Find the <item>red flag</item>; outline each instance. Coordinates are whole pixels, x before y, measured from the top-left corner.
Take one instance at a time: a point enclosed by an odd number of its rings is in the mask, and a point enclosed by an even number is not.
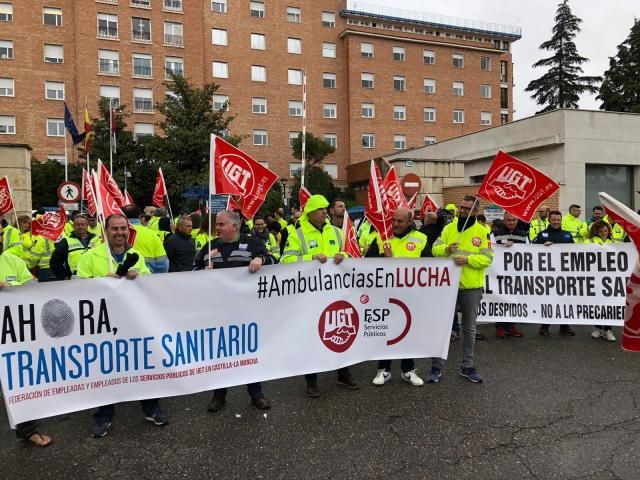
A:
[[[98,163],[98,167],[99,181],[102,185],[104,189],[106,189],[112,198],[116,201],[119,206],[123,206],[125,203],[125,198],[117,184],[109,172],[99,159]],[[97,185],[96,188],[97,191]]]
[[[125,204],[122,206],[126,206],[135,205],[135,203],[134,201],[126,189],[125,190],[124,194],[125,198]]]
[[[304,186],[301,186],[299,192],[299,196],[300,210],[303,211],[306,204],[311,195],[310,191]]]
[[[408,207],[408,204],[401,187],[398,175],[394,167],[386,162],[389,167],[389,169],[382,183],[382,191],[388,203],[388,207],[391,211],[391,216],[396,209],[402,207]]]
[[[87,170],[83,169],[83,196],[85,201],[86,199],[90,217],[96,215],[96,202],[95,195],[92,178]]]
[[[627,295],[626,300],[625,314],[622,343],[623,349],[636,352],[640,352],[640,260],[637,260],[628,281],[626,288]],[[605,193],[599,193],[600,200],[608,215],[610,220],[620,225],[625,231],[634,244],[636,249],[640,251],[640,215]]]
[[[251,220],[263,203],[269,190],[278,178],[276,174],[240,150],[215,135],[211,135],[210,160],[210,193],[215,194],[227,194],[239,196],[238,203],[244,216]]]
[[[240,206],[236,201],[231,195],[228,196],[227,207],[227,211],[237,211],[241,212],[243,210]]]
[[[417,198],[418,193],[416,192],[407,202],[408,206],[412,211],[415,209]]]
[[[384,201],[380,186],[382,182],[380,172],[374,160],[371,160],[371,169],[367,197],[367,203],[365,209],[365,216],[378,232],[383,242],[387,241],[392,235],[391,219],[392,213]]]
[[[105,220],[110,216],[114,214],[119,214],[123,215],[120,204],[115,199],[112,195],[106,184],[101,182],[96,178],[94,178],[95,194],[98,214]]]
[[[513,215],[528,223],[530,222],[540,204],[560,188],[557,183],[549,177],[523,162],[503,152],[499,151],[485,177],[478,193],[479,196],[501,207]]]
[[[425,214],[428,212],[436,212],[439,208],[436,202],[432,199],[428,193],[427,193],[424,198],[420,214],[420,219],[423,219]]]
[[[153,195],[152,202],[153,205],[161,208],[165,206],[164,201],[164,196],[168,194],[163,174],[161,168],[159,168],[157,173]]]
[[[33,220],[31,229],[32,235],[40,235],[52,241],[56,241],[63,232],[67,219],[66,213],[64,209],[60,207],[59,212],[48,212],[41,216]]]
[[[0,181],[0,216],[2,216],[14,209],[14,203],[12,198],[10,186],[9,182],[8,177],[4,176]]]
[[[362,257],[355,231],[353,224],[350,219],[348,212],[345,211],[342,228],[344,236],[344,246],[343,251],[353,258],[358,258]]]

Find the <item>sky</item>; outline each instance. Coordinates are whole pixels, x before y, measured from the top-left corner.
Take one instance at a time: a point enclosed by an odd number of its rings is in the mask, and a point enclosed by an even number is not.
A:
[[[544,68],[530,68],[536,61],[551,55],[546,51],[540,50],[539,45],[551,38],[555,14],[560,0],[450,0],[443,1],[422,0],[395,0],[392,8],[436,14],[519,27],[522,29],[522,38],[513,44],[512,51],[514,66],[514,119],[526,118],[542,108],[536,104],[524,90],[530,81],[540,77],[546,72]],[[640,0],[571,0],[569,4],[574,15],[582,19],[581,30],[576,36],[575,41],[579,54],[589,59],[588,63],[583,64],[584,75],[603,75],[609,64],[609,57],[617,55],[617,46],[623,42],[629,34],[635,17],[640,18]],[[600,102],[595,99],[595,95],[586,94],[581,97],[579,108],[598,110]],[[390,4],[389,0],[366,0],[358,3],[386,7]]]

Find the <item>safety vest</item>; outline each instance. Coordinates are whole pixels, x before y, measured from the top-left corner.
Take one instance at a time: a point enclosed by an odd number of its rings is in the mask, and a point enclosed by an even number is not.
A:
[[[194,238],[195,242],[195,247],[196,255],[204,246],[208,244],[208,241],[212,240],[216,238],[215,235],[213,235],[209,236],[207,232],[203,232],[198,230],[197,233]]]
[[[73,222],[72,220],[68,220],[64,227],[63,234],[63,235],[68,237],[69,236],[73,233]]]
[[[313,256],[317,254],[323,254],[330,258],[336,254],[342,252],[344,239],[341,229],[332,225],[327,221],[323,226],[322,231],[318,230],[304,215],[300,220],[300,226],[294,230],[290,228],[286,245],[282,254],[282,263],[290,263],[311,261]]]
[[[133,246],[139,253],[143,255],[145,261],[150,270],[155,273],[168,271],[168,260],[165,249],[156,232],[151,230],[147,227],[137,224],[131,226],[136,230],[136,234]]]
[[[25,253],[23,249],[22,241],[19,229],[8,224],[4,229],[3,244],[3,252],[10,253],[20,258],[25,258]]]
[[[584,222],[570,214],[567,214],[562,217],[562,229],[570,233],[576,243],[580,242],[583,238],[582,235]]]
[[[529,240],[533,240],[539,233],[548,228],[549,223],[547,219],[542,219],[538,218],[532,220],[530,224],[529,235]]]
[[[78,264],[77,276],[81,278],[94,278],[107,276],[110,272],[110,262],[111,264],[111,270],[114,274],[120,263],[111,255],[106,243],[101,243],[95,248],[90,249],[86,254],[82,255]],[[150,274],[151,273],[144,260],[144,256],[131,247],[126,254],[138,253],[139,258],[135,265],[129,271],[135,271],[142,275]]]
[[[282,229],[286,228],[288,225],[288,221],[283,218],[277,219],[278,223],[280,223]]]
[[[279,244],[276,240],[275,236],[271,233],[269,233],[269,239],[266,245],[267,250],[269,251],[276,260],[279,260],[281,256],[281,252]]]
[[[33,244],[28,255],[28,262],[29,268],[36,268],[39,270],[49,269],[51,257],[55,246],[53,241],[43,236],[38,235],[33,237]]]
[[[159,223],[160,217],[154,216],[152,216],[147,225],[147,229],[148,228],[152,230],[157,231],[159,230]]]
[[[93,234],[97,236],[96,237],[102,238],[102,232],[100,224],[99,223],[94,227],[88,226],[87,229],[88,232]]]
[[[612,239],[607,238],[607,239],[603,241],[600,237],[596,236],[596,237],[589,238],[584,241],[584,243],[589,243],[602,245],[607,244],[612,244],[614,243]]]
[[[22,285],[34,279],[29,271],[24,261],[20,259],[16,256],[11,254],[0,254],[0,282],[14,286]]]
[[[87,246],[85,247],[81,240],[74,236],[72,236],[66,239],[68,247],[68,252],[67,263],[73,275],[76,273],[78,264],[83,254],[100,243],[100,239],[95,236],[91,237]]]
[[[434,243],[432,248],[432,252],[435,257],[464,256],[468,257],[468,264],[463,265],[460,281],[460,289],[472,289],[483,288],[485,284],[485,269],[491,265],[494,253],[490,245],[486,231],[482,225],[476,222],[461,233],[457,230],[457,221],[455,221],[445,226],[440,236]],[[446,248],[453,243],[458,243],[458,247],[456,252],[452,254],[446,253]]]
[[[394,235],[388,241],[390,245],[392,253],[392,257],[397,258],[419,258],[423,250],[427,244],[427,236],[423,233],[416,230],[412,230],[402,237],[400,239]],[[371,235],[372,239],[370,243],[373,243],[374,239],[377,243],[380,254],[383,253],[383,246],[379,234],[376,232]]]

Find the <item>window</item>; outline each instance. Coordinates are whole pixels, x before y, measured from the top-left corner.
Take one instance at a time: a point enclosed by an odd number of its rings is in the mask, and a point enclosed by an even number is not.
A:
[[[482,84],[481,87],[481,97],[484,98],[491,98],[491,85],[486,84]]]
[[[12,22],[13,18],[13,4],[11,3],[0,3],[0,22]]]
[[[62,119],[55,119],[47,118],[46,122],[47,132],[47,136],[54,137],[64,137],[65,133],[64,120]]]
[[[362,103],[361,106],[361,116],[364,118],[374,118],[375,116],[375,105],[372,103]]]
[[[12,78],[0,78],[0,97],[13,97],[15,94],[15,80]]]
[[[154,125],[147,123],[134,123],[134,139],[137,143],[142,137],[151,136],[154,134]]]
[[[110,50],[99,50],[99,73],[106,74],[111,74],[115,75],[119,74],[119,52]]]
[[[130,0],[130,5],[135,7],[150,8],[151,5],[150,0]]]
[[[227,30],[221,29],[212,29],[212,44],[215,45],[227,46],[228,45],[228,41]]]
[[[218,78],[228,78],[228,64],[225,62],[220,62],[214,61],[212,65],[213,65],[213,77]]]
[[[56,45],[44,44],[44,63],[64,63],[64,49],[62,45]]]
[[[404,135],[394,135],[394,139],[393,148],[397,150],[405,149],[406,147],[406,136]]]
[[[303,105],[302,101],[298,101],[290,100],[288,103],[288,115],[291,117],[301,117],[302,115],[302,111]]]
[[[65,100],[65,86],[64,82],[55,82],[45,81],[45,98],[51,100]]]
[[[98,25],[98,37],[109,38],[118,38],[118,19],[117,15],[113,15],[98,13],[97,17]]]
[[[324,11],[326,12],[322,12],[322,24],[324,27],[333,28],[335,27],[335,24],[336,16],[334,12],[328,12]]]
[[[338,176],[338,168],[337,164],[324,164],[323,168],[326,173],[333,179],[336,179]]]
[[[253,145],[258,146],[267,146],[268,144],[268,134],[266,130],[253,130]]]
[[[182,23],[168,22],[164,22],[164,44],[174,46],[183,46],[183,27]]]
[[[250,43],[251,49],[265,50],[266,48],[266,37],[264,34],[260,34],[252,33],[250,37]]]
[[[288,53],[293,54],[301,54],[302,52],[302,44],[301,39],[297,38],[288,38],[287,41],[287,49]]]
[[[153,93],[152,89],[140,88],[134,88],[133,91],[134,102],[133,111],[136,112],[153,112]]]
[[[435,94],[436,90],[436,81],[433,79],[424,79],[424,93],[429,94]]]
[[[151,23],[149,19],[137,17],[132,17],[132,40],[136,41],[151,42]]]
[[[43,21],[44,25],[60,27],[62,24],[63,17],[62,16],[62,8],[43,7]]]
[[[228,111],[229,109],[229,98],[227,95],[215,94],[213,96],[213,109],[216,110],[221,110]]]
[[[395,91],[405,91],[406,89],[406,78],[403,76],[394,76],[393,79],[393,87]]]
[[[294,23],[301,23],[301,9],[297,7],[287,7],[287,21]]]
[[[430,107],[428,107],[423,109],[424,121],[427,122],[435,122],[436,120],[436,108]]]
[[[334,73],[324,72],[323,75],[323,86],[324,88],[328,88],[335,89],[336,87],[336,74]]]
[[[464,83],[462,82],[455,82],[454,80],[453,85],[453,95],[456,96],[464,96]]]
[[[491,69],[491,57],[481,57],[480,62],[480,66],[481,70],[486,71],[490,71]]]
[[[172,73],[176,75],[184,75],[184,62],[183,58],[179,57],[165,57],[165,77],[169,79],[169,74]]]
[[[424,49],[423,52],[423,58],[424,64],[427,64],[431,65],[435,64],[435,52],[434,50]]]
[[[509,103],[508,88],[504,87],[501,87],[500,107],[505,109],[509,108]]]
[[[120,86],[111,86],[101,85],[99,91],[100,96],[111,100],[114,107],[120,107]]]
[[[337,105],[333,103],[325,103],[323,106],[323,117],[326,118],[331,118],[335,119],[337,116]]]
[[[212,0],[211,3],[211,11],[215,13],[226,13],[227,9],[227,0]]]
[[[324,42],[322,44],[322,53],[323,57],[330,58],[336,58],[336,43]]]
[[[325,133],[324,136],[324,142],[328,145],[332,146],[335,149],[337,149],[337,134],[333,133]]]
[[[374,74],[372,73],[361,73],[361,80],[362,88],[374,88]]]
[[[250,15],[251,17],[260,18],[264,18],[265,16],[265,6],[263,2],[255,1],[251,1],[250,4]]]
[[[462,110],[453,110],[453,123],[458,124],[463,124],[464,122],[464,111]]]
[[[396,47],[398,46],[392,48],[392,57],[394,61],[405,61],[405,48],[403,47]]]
[[[64,154],[48,154],[47,156],[47,160],[50,161],[55,161],[61,164],[65,164],[66,162],[66,158]]]
[[[251,68],[251,80],[253,81],[262,82],[266,82],[266,76],[267,72],[265,66],[252,65]]]
[[[453,54],[452,57],[452,63],[455,68],[464,68],[464,55],[462,54]]]
[[[507,83],[508,79],[508,66],[507,61],[501,61],[500,64],[500,82],[505,83]]]
[[[492,123],[492,113],[490,112],[481,112],[481,116],[480,114],[481,120],[481,125],[491,125]]]
[[[402,105],[394,105],[393,110],[393,118],[396,120],[406,120],[406,106]]]
[[[501,113],[500,117],[501,121],[501,125],[508,123],[508,114],[502,113]]]
[[[435,144],[437,140],[436,141],[436,137],[432,136],[425,136],[424,139],[424,145],[428,145]]]
[[[135,53],[133,55],[133,76],[152,77],[152,59],[151,55]]]
[[[299,162],[293,162],[295,163],[290,163],[290,177],[293,177],[300,174],[302,167],[301,163]]]
[[[15,116],[0,116],[0,134],[16,134],[16,123]]]
[[[292,147],[293,147],[294,143],[299,137],[301,134],[301,132],[297,131],[290,131],[288,134],[289,146]]]
[[[361,57],[368,58],[373,58],[374,56],[374,46],[372,43],[362,42],[360,47],[361,53]]]
[[[302,70],[292,69],[288,69],[288,84],[293,85],[302,85],[303,79],[303,75]]]
[[[164,0],[164,9],[167,10],[181,12],[182,10],[182,0]]]
[[[0,59],[12,59],[14,58],[14,54],[13,41],[0,40]]]
[[[362,147],[367,149],[371,149],[375,148],[375,134],[371,133],[366,133],[362,134]]]
[[[252,100],[252,113],[259,114],[266,114],[267,112],[267,99],[265,98],[257,97],[253,97]]]

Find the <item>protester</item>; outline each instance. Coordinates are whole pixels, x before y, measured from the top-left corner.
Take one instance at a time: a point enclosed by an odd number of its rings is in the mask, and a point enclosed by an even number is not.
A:
[[[413,213],[410,208],[400,207],[393,213],[392,220],[393,235],[386,242],[382,242],[380,235],[376,234],[365,256],[369,257],[402,258],[418,258],[431,256],[428,246],[428,240],[426,235],[416,230],[413,220]],[[401,379],[415,386],[421,386],[425,383],[417,374],[414,359],[405,357],[401,362]],[[381,386],[392,379],[391,369],[392,360],[379,360],[378,365],[378,371],[372,382],[375,386]]]
[[[147,227],[155,231],[159,230],[159,223],[160,219],[167,216],[167,209],[163,207],[161,208],[156,208],[153,212],[153,214],[149,220]]]
[[[445,225],[445,218],[442,216],[438,216],[437,212],[426,212],[422,220],[422,227],[420,228],[420,232],[427,236],[427,245],[430,256],[431,254],[431,249],[436,240],[440,235]]]
[[[585,222],[579,219],[581,212],[581,207],[575,204],[571,204],[569,208],[569,213],[562,217],[562,222],[561,226],[562,230],[569,232],[572,236],[574,243],[580,243],[582,240],[581,232],[583,231],[583,226]]]
[[[121,208],[135,232],[135,237],[133,246],[137,251],[143,255],[145,263],[152,273],[166,273],[169,268],[169,264],[164,247],[157,234],[159,227],[159,217],[155,231],[141,225],[139,218],[141,214],[141,210],[136,205],[129,205]]]
[[[284,216],[284,208],[280,207],[274,213],[275,220],[276,220],[280,223],[282,228],[284,229],[288,226],[288,222]]]
[[[3,241],[3,248],[5,253],[13,254],[19,258],[24,259],[27,263],[26,255],[23,249],[21,236],[19,228],[13,226],[3,217],[4,234]]]
[[[533,219],[530,224],[529,233],[529,238],[532,242],[538,234],[547,228],[549,224],[548,219],[548,214],[550,210],[547,206],[541,205],[537,211],[537,218]]]
[[[22,244],[21,258],[28,262],[28,256],[31,249],[33,245],[33,237],[31,233],[32,222],[32,218],[27,215],[22,215],[18,217],[18,227]]]
[[[537,244],[542,244],[548,247],[554,244],[575,243],[572,234],[562,228],[563,220],[561,212],[552,210],[549,214],[549,225],[546,229],[539,233],[532,243]],[[570,336],[575,336],[575,332],[566,324],[562,324],[559,331],[561,335]],[[549,335],[549,324],[541,324],[539,328],[539,334],[545,336]],[[574,209],[574,213],[576,213],[576,207],[578,208],[577,212],[579,213],[579,207],[573,205]],[[573,214],[572,218],[576,218]]]
[[[87,278],[110,277],[120,282],[123,278],[134,280],[140,275],[147,275],[151,273],[146,264],[143,255],[126,243],[129,236],[129,225],[126,218],[118,213],[107,218],[105,224],[105,242],[85,253],[81,258],[78,265],[77,276],[81,278]],[[93,436],[97,438],[105,436],[111,426],[115,411],[115,405],[105,405],[98,408],[94,415],[95,423]],[[140,401],[146,419],[158,427],[169,424],[169,418],[160,407],[159,399],[146,399]]]
[[[290,263],[310,261],[316,260],[322,264],[326,263],[328,259],[332,258],[335,264],[340,264],[347,255],[343,252],[344,237],[341,229],[330,224],[327,219],[327,207],[329,203],[323,195],[312,195],[307,202],[299,221],[299,225],[294,232],[290,232],[282,256],[282,263]],[[354,390],[359,388],[351,375],[348,367],[343,367],[338,370],[337,384]],[[317,372],[305,375],[307,397],[316,398],[320,396],[320,391],[317,385]]]
[[[88,221],[86,216],[79,214],[74,217],[73,222],[73,230],[71,234],[61,240],[56,244],[50,260],[50,267],[54,274],[57,280],[71,279],[72,276],[76,274],[78,264],[82,255],[99,243],[100,239],[95,235],[88,231]]]
[[[600,245],[609,245],[613,244],[611,226],[606,222],[602,220],[599,220],[592,223],[589,229],[589,237],[584,243],[588,243]],[[612,327],[609,325],[595,325],[591,336],[594,338],[602,338],[611,342],[617,341],[612,331]],[[600,218],[604,218],[603,214]]]
[[[29,268],[36,272],[36,276],[39,282],[47,282],[57,280],[55,275],[50,266],[51,257],[55,248],[55,244],[52,240],[40,235],[32,236],[32,244],[31,248],[27,254],[27,263]]]
[[[168,237],[164,244],[164,246],[169,262],[169,272],[176,272],[189,271],[193,269],[194,258],[196,254],[195,245],[195,239],[191,236],[192,228],[192,221],[189,215],[181,215],[178,219],[176,233]]]
[[[330,220],[331,224],[339,228],[342,228],[344,220],[346,209],[346,205],[344,201],[340,199],[334,199],[331,203],[330,201],[329,210]]]
[[[474,357],[476,334],[476,320],[483,289],[485,284],[485,270],[491,265],[493,258],[493,252],[485,228],[476,222],[476,217],[478,209],[478,203],[474,196],[464,196],[458,207],[458,220],[446,226],[432,248],[433,255],[437,257],[452,257],[455,264],[462,267],[457,300],[461,310],[461,314],[463,337],[463,360],[460,375],[475,383],[482,382],[482,378],[475,368]],[[427,380],[431,383],[437,383],[441,376],[445,361],[440,358],[433,358],[432,367]]]
[[[158,231],[156,232],[158,237],[163,244],[173,233],[171,221],[170,217],[162,217],[158,223]]]
[[[280,260],[280,246],[276,238],[267,227],[266,221],[264,217],[259,215],[256,215],[253,220],[253,227],[250,234],[252,237],[260,241],[265,246],[267,250],[274,258],[276,260]],[[279,222],[274,222],[274,226],[276,224],[280,226]]]
[[[100,238],[102,238],[102,234],[101,227],[98,223],[97,218],[94,214],[93,216],[88,216],[88,224],[87,231],[95,235]]]
[[[196,233],[194,237],[195,243],[195,247],[196,255],[207,243],[215,238],[214,230],[212,228],[212,235],[209,235],[209,215],[205,213],[202,217],[200,226]],[[216,215],[212,213],[211,219],[212,225],[215,225]]]
[[[221,211],[216,216],[215,228],[216,232],[216,238],[212,240],[197,253],[195,263],[195,270],[234,268],[248,268],[250,273],[255,273],[264,265],[274,264],[274,260],[260,241],[247,235],[240,233],[241,219],[237,212]],[[263,395],[261,383],[257,382],[246,385],[253,406],[260,410],[265,410],[271,407],[270,401]],[[209,403],[207,409],[211,412],[216,412],[222,410],[226,403],[227,388],[222,388],[214,390],[212,399]]]

